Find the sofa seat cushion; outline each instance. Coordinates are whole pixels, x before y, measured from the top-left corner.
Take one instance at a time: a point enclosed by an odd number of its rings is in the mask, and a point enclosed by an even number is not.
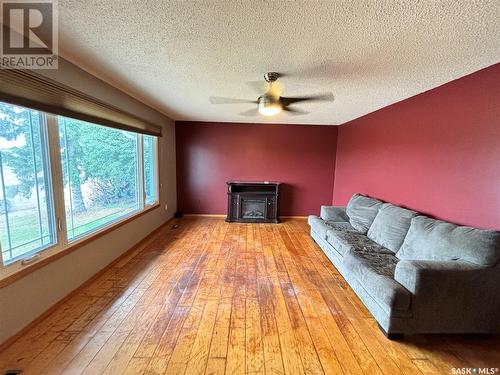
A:
[[[391,251],[370,240],[366,235],[360,233],[351,227],[352,231],[346,228],[342,230],[334,229],[328,231],[326,240],[342,257],[349,251],[353,251],[374,252],[379,253],[392,254]]]
[[[378,213],[379,210],[383,203],[376,199],[370,198],[361,194],[354,194],[348,203],[346,209],[347,216],[349,217],[349,221],[353,227],[361,233],[366,234],[368,231]]]
[[[412,218],[418,215],[416,212],[393,205],[389,203],[384,203],[380,208],[378,213],[368,231],[367,236],[374,241],[395,253],[400,249],[403,243],[410,226]]]
[[[332,229],[340,231],[356,231],[348,222],[343,222],[325,221],[318,217],[311,214],[308,219],[308,223],[311,227],[322,239],[327,240],[327,232]]]
[[[344,256],[344,265],[349,272],[356,278],[366,291],[385,311],[389,312],[393,309],[401,311],[406,311],[410,308],[411,294],[400,284],[394,280],[394,274],[398,259],[392,254],[386,254],[374,252],[350,251]]]
[[[400,260],[457,261],[464,261],[483,266],[494,266],[498,261],[500,257],[500,232],[493,230],[484,230],[461,226],[423,216],[418,216],[412,219],[409,231],[397,256]]]

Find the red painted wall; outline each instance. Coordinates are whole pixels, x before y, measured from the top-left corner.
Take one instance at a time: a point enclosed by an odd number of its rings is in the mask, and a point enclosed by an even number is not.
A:
[[[452,222],[481,227],[500,229],[500,63],[429,91],[377,111],[339,127],[335,181],[333,200],[335,204],[345,204],[353,193],[360,192],[421,211]]]
[[[178,209],[184,213],[211,214],[225,214],[227,206],[226,180],[271,180],[284,182],[281,198],[281,215],[306,215],[319,212],[320,204],[330,204],[333,187],[337,131],[337,126],[287,125],[245,124],[187,122],[176,122],[176,138]]]

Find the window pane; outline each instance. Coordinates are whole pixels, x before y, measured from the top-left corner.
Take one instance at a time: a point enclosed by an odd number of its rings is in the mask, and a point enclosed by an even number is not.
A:
[[[39,112],[0,102],[0,238],[3,262],[8,263],[28,254],[34,253],[55,243],[55,237],[49,162],[48,163],[47,130],[44,115]]]
[[[156,146],[157,138],[152,136],[145,135],[143,136],[144,166],[144,187],[146,198],[145,204],[150,205],[154,203],[158,200],[157,187],[157,162],[155,146]]]
[[[142,199],[139,199],[138,166],[138,138],[137,134],[88,123],[68,118],[58,117],[60,135],[61,155],[63,171],[64,192],[66,212],[67,234],[70,240],[106,225],[142,207]]]

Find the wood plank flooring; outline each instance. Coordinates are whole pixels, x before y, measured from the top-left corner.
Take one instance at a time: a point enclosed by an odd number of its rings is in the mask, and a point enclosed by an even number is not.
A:
[[[81,290],[0,354],[0,369],[21,369],[27,374],[333,374],[452,374],[452,368],[485,367],[500,368],[500,338],[496,336],[423,335],[406,337],[400,342],[389,341],[382,335],[370,314],[308,234],[309,227],[304,220],[289,220],[279,224],[229,224],[218,218],[191,218],[178,219],[179,228],[174,229],[171,222],[92,283]]]

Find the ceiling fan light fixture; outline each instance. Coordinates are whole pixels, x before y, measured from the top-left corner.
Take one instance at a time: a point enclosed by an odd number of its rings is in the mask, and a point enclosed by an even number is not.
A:
[[[259,113],[265,116],[274,116],[278,114],[282,111],[282,106],[280,102],[279,103],[279,98],[275,98],[271,96],[267,95],[263,95],[259,97],[258,102],[258,109]]]
[[[211,104],[229,104],[246,103],[257,104],[257,110],[253,109],[240,113],[243,116],[254,116],[257,114],[270,117],[275,116],[284,111],[290,115],[303,115],[309,113],[293,107],[296,103],[318,101],[333,101],[334,97],[331,92],[317,95],[286,97],[281,95],[281,86],[276,82],[282,75],[276,72],[266,72],[264,78],[267,83],[267,88],[266,92],[255,100],[218,97],[210,97]],[[255,82],[251,82],[253,87]]]

